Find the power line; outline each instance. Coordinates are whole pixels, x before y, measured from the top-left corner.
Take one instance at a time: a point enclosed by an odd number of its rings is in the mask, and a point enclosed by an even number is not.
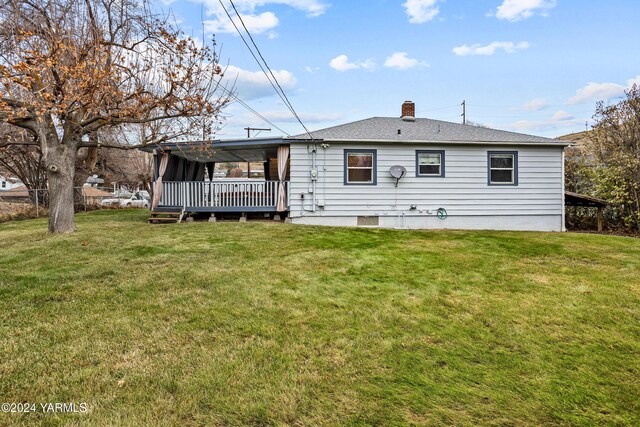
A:
[[[422,110],[418,111],[417,114],[421,114],[427,112],[438,111],[448,109],[457,108],[459,107],[459,103],[455,105],[447,106],[430,109]]]
[[[530,118],[543,118],[552,116],[554,115],[550,113],[544,114],[532,114],[534,115],[524,113],[518,115],[510,114],[512,115],[496,114],[475,114],[474,112],[473,116],[476,117],[501,118],[521,118],[525,119]],[[584,111],[572,113],[568,112],[568,114],[575,116],[585,115],[594,112],[590,110],[588,111]]]
[[[226,92],[228,96],[229,96],[238,102],[248,110],[261,119],[287,136],[291,136],[288,133],[276,125],[271,121],[265,117],[242,100],[236,95],[224,86],[220,85],[219,88]]]
[[[494,105],[472,104],[467,104],[470,106],[475,107],[488,108],[511,109],[527,110],[525,104],[519,105]],[[562,103],[564,104],[546,104],[542,105],[540,109],[544,108],[553,107],[570,107],[576,104]]]
[[[264,63],[264,67],[254,52],[248,43],[228,11],[222,0],[218,0],[229,19],[240,36],[245,45],[255,60],[275,91],[296,119],[299,122],[311,139],[313,138],[309,130],[304,124],[295,110],[292,105],[271,69],[267,63],[246,26],[241,16],[232,0],[229,0],[242,25],[250,39],[258,54]],[[265,66],[269,71],[269,73],[265,70]]]
[[[515,111],[510,114],[488,113],[490,114],[475,113],[471,115],[475,117],[507,118],[539,118],[551,116],[552,112],[546,113],[541,113],[531,114],[525,111],[518,115]],[[460,108],[461,104],[446,106],[418,111],[417,114],[438,111],[447,110],[455,108]],[[490,106],[465,103],[466,107],[511,108],[516,108],[507,106],[502,107],[496,106]],[[595,112],[592,110],[584,110],[577,112],[568,112],[569,114],[577,116]],[[468,112],[467,111],[467,116],[471,116]],[[449,116],[452,118],[457,116]],[[552,108],[552,105],[548,106]]]
[[[282,100],[282,97],[278,91],[278,90],[267,74],[264,68],[251,48],[246,40],[244,36],[238,27],[223,3],[222,0],[219,0],[219,2],[226,14],[229,19],[241,38],[247,48],[255,60],[258,64],[263,73],[267,76],[267,80],[268,80],[272,87],[281,98]],[[284,98],[283,101],[284,103]]]
[[[312,140],[313,138],[309,131],[302,121],[293,107],[286,94],[269,66],[266,61],[251,34],[245,24],[241,16],[232,0],[229,0],[241,23],[256,50],[258,54],[269,71],[269,72],[284,98],[285,103],[286,103],[295,117]]]

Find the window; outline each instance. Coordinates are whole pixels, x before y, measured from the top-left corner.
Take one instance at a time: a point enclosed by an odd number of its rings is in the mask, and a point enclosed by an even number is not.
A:
[[[416,177],[445,177],[445,164],[444,166],[445,155],[444,151],[428,150],[418,150],[416,153]]]
[[[2,181],[2,188],[6,188],[7,185],[5,184],[7,184],[6,181]]]
[[[344,185],[376,185],[376,150],[353,150],[344,150]]]
[[[518,185],[518,177],[517,173],[518,163],[518,153],[511,151],[490,151],[488,154],[488,185]]]

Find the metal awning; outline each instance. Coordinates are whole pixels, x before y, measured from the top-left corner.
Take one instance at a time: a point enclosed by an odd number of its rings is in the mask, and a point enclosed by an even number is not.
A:
[[[256,138],[252,139],[199,141],[175,142],[149,145],[141,148],[142,151],[151,152],[155,151],[170,152],[172,156],[175,156],[189,160],[203,163],[214,162],[218,163],[229,162],[265,162],[268,158],[277,158],[277,147],[284,145],[290,145],[288,141],[282,138]]]

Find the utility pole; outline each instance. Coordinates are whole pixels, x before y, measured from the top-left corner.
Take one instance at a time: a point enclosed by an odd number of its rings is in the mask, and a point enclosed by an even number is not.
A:
[[[247,127],[243,129],[247,131],[247,138],[251,138],[251,136],[250,132],[253,131],[259,131],[258,133],[262,131],[271,131],[271,128],[257,128]]]
[[[466,100],[463,100],[461,106],[462,104],[462,115],[461,113],[462,119],[462,124],[466,124]]]

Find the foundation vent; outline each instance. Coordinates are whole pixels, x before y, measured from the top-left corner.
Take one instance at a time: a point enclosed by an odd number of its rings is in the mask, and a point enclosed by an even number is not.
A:
[[[360,226],[378,226],[379,224],[379,217],[377,216],[358,216],[357,219],[357,225]]]

